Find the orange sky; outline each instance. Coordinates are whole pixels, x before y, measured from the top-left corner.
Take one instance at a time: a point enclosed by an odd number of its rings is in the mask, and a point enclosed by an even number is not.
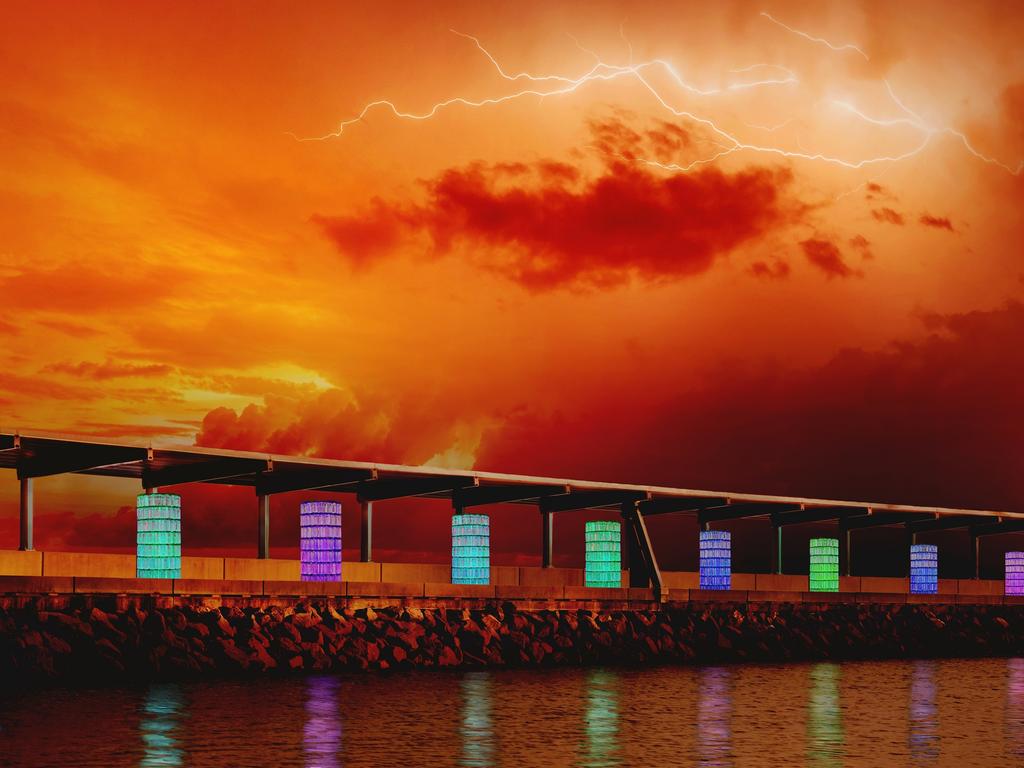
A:
[[[246,4],[34,4],[8,8],[0,48],[0,335],[0,424],[20,427],[334,456],[772,491],[1024,509],[1021,387],[1024,383],[1024,266],[1020,262],[1024,104],[1024,15],[1015,3],[768,3],[740,3],[464,4],[275,7]],[[89,488],[89,502],[72,502],[85,480],[40,490],[53,511],[113,515],[126,491]],[[400,118],[381,105],[338,130],[377,99],[417,115],[453,98],[501,103],[442,105],[430,119]],[[3,543],[15,536],[13,476],[2,488]]]

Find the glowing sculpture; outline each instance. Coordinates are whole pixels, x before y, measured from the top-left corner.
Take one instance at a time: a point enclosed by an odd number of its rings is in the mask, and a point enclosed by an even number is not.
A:
[[[1005,554],[1005,595],[1009,595],[1013,596],[1024,595],[1024,552],[1016,551],[1007,551]]]
[[[915,594],[938,594],[938,549],[937,545],[921,544],[913,544],[910,549],[910,593]]]
[[[489,584],[490,572],[489,547],[489,516],[485,514],[462,514],[452,515],[452,584]]]
[[[813,592],[839,592],[839,540],[831,538],[811,538],[809,548],[810,557],[809,578],[809,590]]]
[[[163,493],[144,493],[137,496],[137,578],[181,578],[181,500],[179,495]]]
[[[616,588],[621,586],[621,523],[616,521],[592,521],[585,524],[585,587],[611,587]]]
[[[342,551],[341,504],[333,501],[308,501],[300,504],[300,573],[302,581],[341,581]]]
[[[731,588],[731,534],[726,531],[700,531],[699,538],[699,585],[701,590],[727,590]]]

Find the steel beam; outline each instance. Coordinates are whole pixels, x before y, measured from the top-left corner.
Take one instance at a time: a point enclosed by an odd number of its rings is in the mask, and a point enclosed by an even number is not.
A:
[[[360,512],[360,562],[372,562],[372,531],[373,509],[373,502],[366,500],[359,500]]]
[[[221,459],[169,466],[157,469],[143,468],[142,485],[147,488],[170,486],[198,482],[209,482],[254,476],[258,473],[272,471],[272,461],[268,459],[260,460],[252,459],[227,458]]]
[[[532,485],[517,484],[513,485],[482,485],[456,489],[453,493],[452,500],[453,506],[463,508],[491,504],[530,501],[554,495],[568,493],[570,489],[565,485]]]
[[[376,470],[353,468],[314,469],[295,471],[283,470],[278,467],[273,471],[256,476],[255,487],[257,495],[266,495],[303,490],[313,490],[330,488],[334,490],[347,485],[376,478]]]
[[[846,530],[856,530],[869,528],[904,524],[922,520],[922,513],[877,513],[873,514],[853,517],[841,520],[840,527]]]
[[[452,476],[429,476],[425,477],[397,478],[383,478],[358,483],[354,488],[360,501],[377,501],[439,493],[452,492],[460,488],[477,485],[479,481],[474,477]]]
[[[638,491],[601,490],[597,491],[587,490],[574,490],[569,493],[549,496],[540,499],[539,506],[542,513],[567,511],[585,509],[594,509],[625,504],[634,504],[638,501],[648,498],[646,493]]]
[[[270,555],[269,533],[270,529],[270,496],[262,494],[257,496],[258,522],[258,559],[268,559]]]
[[[681,512],[695,512],[703,509],[725,505],[728,500],[723,497],[655,497],[639,502],[639,508],[644,516]]]
[[[19,549],[24,551],[33,550],[34,522],[34,496],[33,479],[29,477],[20,479],[20,501],[19,505],[20,537]]]
[[[665,595],[661,573],[647,528],[643,516],[638,510],[636,501],[625,501],[620,504],[620,513],[623,519],[629,556],[629,586],[639,588],[652,587],[657,599],[661,600]]]
[[[784,526],[817,522],[822,522],[859,516],[868,514],[867,508],[859,507],[819,507],[815,508],[808,508],[796,511],[772,513],[772,522],[774,526],[780,527]]]
[[[1024,532],[1024,520],[1016,519],[1011,520],[1006,519],[1000,522],[977,525],[971,527],[971,534],[975,537]]]
[[[50,450],[44,450],[20,457],[17,466],[18,479],[25,479],[86,471],[121,464],[143,461],[148,457],[148,449],[122,446],[101,446],[94,448],[61,448]]]
[[[707,508],[700,511],[698,518],[701,529],[707,530],[707,524],[712,522],[733,520],[737,519],[770,515],[788,511],[799,510],[800,506],[796,504],[766,502],[762,503],[755,502],[751,503],[744,502]]]

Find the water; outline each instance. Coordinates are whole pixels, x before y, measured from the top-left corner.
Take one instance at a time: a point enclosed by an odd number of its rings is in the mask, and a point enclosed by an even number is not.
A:
[[[160,684],[137,690],[8,692],[0,698],[0,766],[304,766],[322,768],[346,766],[752,766],[996,766],[1024,764],[1024,659],[832,663],[690,668],[488,671],[383,676],[286,678],[238,682]]]

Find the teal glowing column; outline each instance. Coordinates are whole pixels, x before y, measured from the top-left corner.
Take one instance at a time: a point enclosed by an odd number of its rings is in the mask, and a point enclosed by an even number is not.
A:
[[[489,584],[490,572],[489,545],[489,516],[485,514],[473,514],[457,513],[452,516],[452,584]]]
[[[832,538],[811,538],[809,548],[810,561],[809,574],[809,590],[813,592],[839,592],[839,540]]]
[[[177,494],[157,493],[142,493],[137,498],[137,578],[180,578],[181,570],[181,499]]]
[[[592,521],[585,524],[585,587],[606,587],[614,588],[621,587],[621,523],[616,521]]]

